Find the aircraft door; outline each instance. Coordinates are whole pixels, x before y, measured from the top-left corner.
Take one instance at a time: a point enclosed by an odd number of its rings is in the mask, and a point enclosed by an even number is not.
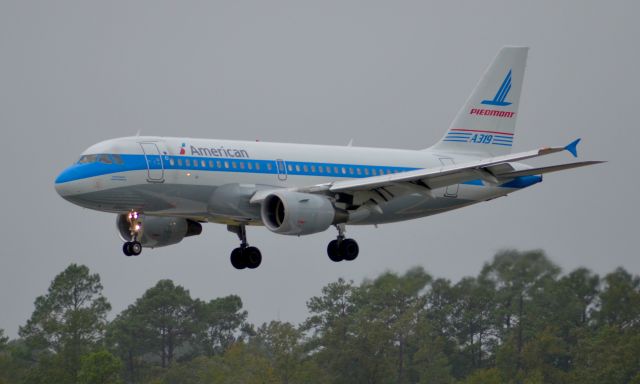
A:
[[[456,198],[458,194],[459,186],[459,184],[453,184],[455,185],[450,185],[446,187],[445,193],[444,196],[447,197]],[[454,165],[455,163],[453,159],[451,158],[439,158],[440,161],[443,166]]]
[[[147,179],[148,182],[156,183],[160,183],[164,182],[164,164],[161,153],[156,143],[148,142],[139,143],[143,151],[146,161],[148,174]]]
[[[278,178],[281,181],[285,181],[287,178],[286,162],[282,159],[277,159],[276,162],[276,166]]]

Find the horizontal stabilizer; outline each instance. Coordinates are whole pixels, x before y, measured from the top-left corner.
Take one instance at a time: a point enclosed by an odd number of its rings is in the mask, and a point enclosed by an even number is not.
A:
[[[592,165],[596,164],[605,163],[605,161],[585,161],[581,162],[577,162],[558,165],[543,167],[536,168],[525,170],[509,172],[500,174],[496,174],[495,176],[503,179],[506,178],[512,178],[524,176],[528,176],[537,175],[554,172],[575,168]]]

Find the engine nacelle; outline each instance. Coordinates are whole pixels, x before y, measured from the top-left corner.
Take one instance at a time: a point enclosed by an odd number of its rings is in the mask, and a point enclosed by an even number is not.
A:
[[[143,247],[152,248],[166,246],[178,243],[186,237],[202,234],[202,227],[200,223],[190,220],[181,218],[169,217],[142,216],[138,219],[141,224],[141,228],[139,232],[138,240]],[[121,238],[125,241],[131,241],[132,239],[129,227],[128,214],[118,215],[116,224]]]
[[[275,233],[286,235],[306,235],[324,231],[333,224],[346,221],[346,217],[344,213],[335,209],[331,202],[326,197],[311,194],[285,191],[277,191],[267,196],[262,203],[261,208],[261,216],[263,224],[270,230]]]

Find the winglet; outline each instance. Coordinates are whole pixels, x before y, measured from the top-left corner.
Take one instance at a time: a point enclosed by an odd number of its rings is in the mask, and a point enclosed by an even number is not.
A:
[[[577,146],[581,140],[581,138],[579,138],[577,139],[566,146],[565,145],[564,149],[570,152],[573,156],[577,158],[578,157],[577,152]]]

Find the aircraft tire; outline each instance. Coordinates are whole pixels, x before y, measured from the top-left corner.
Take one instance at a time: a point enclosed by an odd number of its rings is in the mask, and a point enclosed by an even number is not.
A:
[[[130,242],[125,242],[124,244],[123,242],[122,250],[123,252],[127,257],[132,256],[131,247],[131,246]]]
[[[129,248],[133,256],[137,256],[141,254],[142,250],[142,246],[140,242],[136,241],[132,242],[130,242],[130,246]]]
[[[239,247],[234,249],[231,253],[230,260],[233,267],[240,270],[246,268],[247,266],[244,259],[243,254],[243,249]]]
[[[341,256],[337,240],[333,240],[331,241],[330,241],[327,247],[327,253],[331,261],[335,262],[339,262],[343,260],[343,257]]]
[[[261,253],[259,249],[255,247],[248,247],[243,250],[243,258],[246,265],[249,269],[254,269],[260,266],[262,259]]]
[[[339,252],[346,261],[352,261],[356,259],[359,253],[359,247],[356,241],[352,239],[344,239],[339,246]]]

